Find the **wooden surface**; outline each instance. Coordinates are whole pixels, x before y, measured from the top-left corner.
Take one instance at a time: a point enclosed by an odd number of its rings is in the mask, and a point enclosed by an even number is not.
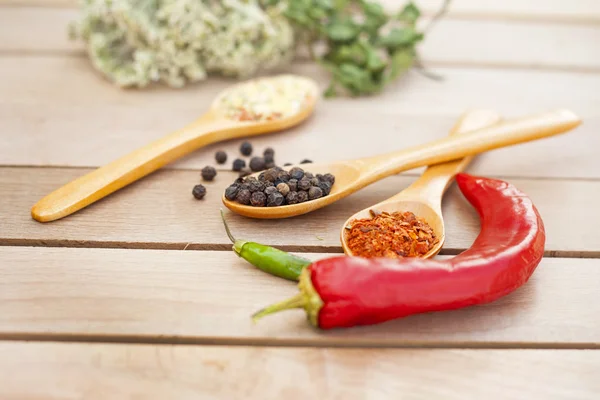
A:
[[[195,343],[333,346],[405,346],[517,347],[600,348],[600,304],[597,300],[597,289],[600,285],[600,259],[545,258],[528,285],[492,304],[449,312],[418,315],[375,326],[320,332],[309,325],[302,310],[289,311],[252,323],[250,315],[262,307],[297,293],[295,284],[265,274],[237,257],[232,251],[192,251],[0,247],[0,257],[13,268],[0,270],[0,339],[40,339],[46,337],[62,340],[77,337],[92,340],[131,340],[143,342],[174,342]],[[331,255],[316,253],[299,253],[307,258],[320,259]]]
[[[600,212],[596,202],[600,193],[600,51],[600,2],[593,0],[454,0],[448,16],[429,34],[422,47],[423,59],[445,79],[437,83],[412,71],[379,97],[322,101],[313,118],[295,129],[251,140],[257,152],[274,146],[278,163],[297,162],[306,157],[320,163],[371,156],[445,137],[460,115],[470,108],[493,108],[507,118],[558,108],[569,108],[582,117],[584,125],[565,135],[481,154],[469,166],[467,172],[506,179],[531,196],[542,215],[547,231],[546,256],[526,286],[494,303],[450,312],[418,315],[375,326],[323,332],[310,328],[301,311],[290,311],[251,324],[250,314],[263,306],[296,293],[295,284],[263,274],[233,254],[219,218],[220,194],[236,175],[222,166],[204,201],[194,201],[190,189],[200,181],[199,169],[212,162],[216,148],[229,152],[229,163],[238,153],[239,139],[207,147],[63,220],[43,225],[31,220],[30,207],[44,195],[86,173],[193,121],[207,109],[215,94],[233,82],[218,78],[182,89],[119,90],[93,71],[81,43],[67,40],[67,24],[77,16],[75,0],[0,0],[0,352],[0,399],[234,399],[238,398],[451,399],[596,399],[600,390],[596,377],[600,366]],[[234,234],[317,259],[340,253],[339,229],[352,213],[392,196],[416,180],[423,167],[382,180],[324,209],[289,220],[257,221],[227,213]],[[453,184],[444,198],[443,207],[447,236],[442,258],[468,249],[480,229],[475,212]],[[289,71],[311,76],[324,88],[328,77],[316,67],[300,59]],[[418,3],[430,17],[443,0],[422,0]]]
[[[568,398],[573,400],[596,399],[600,384],[593,371],[600,368],[600,353],[589,351],[539,350],[424,350],[279,348],[147,345],[38,343],[34,344],[5,343],[0,345],[0,374],[4,377],[0,395],[4,399],[30,399],[47,398],[50,392],[54,398],[117,399],[159,398],[196,399],[238,399],[247,398],[300,400],[321,398],[351,400],[385,398],[401,393],[403,398],[428,400],[434,398],[453,400],[497,398],[501,386],[503,398],[517,399],[540,398],[551,400]]]

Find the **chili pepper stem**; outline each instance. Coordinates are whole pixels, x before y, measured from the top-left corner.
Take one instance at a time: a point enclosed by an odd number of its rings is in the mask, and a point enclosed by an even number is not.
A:
[[[300,293],[293,297],[278,303],[266,307],[258,311],[252,315],[253,322],[255,322],[262,317],[281,311],[297,308],[302,308],[306,311],[308,319],[312,325],[318,327],[318,315],[324,303],[312,284],[310,272],[309,268],[305,268],[300,275],[298,287],[299,287]]]
[[[290,309],[299,308],[305,308],[306,300],[304,294],[300,293],[293,297],[275,304],[270,305],[258,311],[252,315],[252,319],[255,323],[261,318],[267,315],[281,311]]]
[[[237,255],[240,255],[242,248],[242,247],[248,242],[243,240],[238,240],[233,236],[227,223],[224,214],[223,210],[221,207],[220,211],[223,223],[228,237],[233,244],[233,249]]]

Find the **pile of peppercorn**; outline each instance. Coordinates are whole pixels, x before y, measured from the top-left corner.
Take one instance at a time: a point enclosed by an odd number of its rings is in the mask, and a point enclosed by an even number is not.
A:
[[[256,207],[270,207],[295,204],[317,199],[330,194],[335,178],[332,174],[313,174],[298,167],[293,167],[288,171],[279,167],[273,167],[259,174],[258,179],[254,177],[240,177],[224,191],[226,199],[245,205],[250,205]]]
[[[246,167],[246,161],[240,158],[236,158],[232,164],[232,170],[238,172],[240,177],[249,175],[254,172],[264,171],[268,169],[276,168],[274,157],[275,151],[269,147],[263,151],[263,157],[255,156],[251,157],[248,163],[249,168]],[[204,181],[213,181],[217,174],[217,170],[212,166],[205,166],[201,171],[201,176]],[[195,198],[199,200],[204,198],[206,194],[206,188],[203,184],[198,184],[193,187],[192,193]],[[239,150],[242,155],[248,157],[252,155],[253,147],[247,140],[241,143]],[[215,153],[215,159],[218,164],[222,164],[226,163],[228,156],[224,151],[220,150]],[[312,163],[312,160],[304,159],[299,164]],[[286,166],[291,165],[289,162],[283,165]],[[333,180],[330,185],[333,185]]]

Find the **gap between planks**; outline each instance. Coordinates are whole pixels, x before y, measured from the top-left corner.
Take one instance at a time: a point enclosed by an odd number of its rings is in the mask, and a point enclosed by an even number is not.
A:
[[[203,345],[214,346],[294,348],[331,348],[354,349],[444,349],[515,350],[525,349],[534,350],[600,350],[600,343],[528,342],[473,342],[467,341],[433,342],[409,340],[401,342],[389,342],[376,339],[370,339],[329,342],[330,341],[320,342],[313,339],[249,338],[241,339],[213,337],[186,337],[162,335],[158,336],[132,335],[99,335],[87,334],[19,333],[1,332],[0,341],[11,342],[67,343],[135,344],[142,344],[147,345],[162,344],[190,346]]]
[[[86,240],[73,240],[51,239],[44,240],[36,239],[20,239],[0,238],[0,246],[33,247],[78,248],[132,249],[133,250],[170,250],[193,251],[226,251],[231,250],[231,245],[227,244],[210,244],[194,243],[172,242],[140,242],[108,241]],[[342,246],[289,245],[276,245],[272,247],[288,252],[342,254]],[[600,250],[596,251],[576,251],[546,250],[543,257],[552,258],[600,258]],[[445,256],[455,256],[466,250],[466,248],[443,248],[438,255]]]
[[[500,174],[492,174],[486,174],[487,177],[508,180],[554,181],[557,182],[600,182],[600,177],[560,176],[523,176]],[[18,164],[0,164],[0,170],[4,168],[19,169],[40,169],[71,170],[89,170],[87,171],[99,168],[99,166],[92,166],[78,165],[74,166],[68,165],[40,165]],[[181,167],[171,164],[169,164],[155,172],[161,171],[174,170],[184,172],[189,172],[200,173],[202,168]],[[421,173],[411,172],[412,170],[395,175],[401,177],[411,177],[416,178],[421,176]],[[237,173],[229,168],[225,168],[217,164],[213,165],[218,172],[227,173]],[[306,164],[304,168],[309,169],[310,164]]]

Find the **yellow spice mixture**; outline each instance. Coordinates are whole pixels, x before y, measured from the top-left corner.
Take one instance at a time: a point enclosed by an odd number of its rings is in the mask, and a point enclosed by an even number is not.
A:
[[[315,95],[315,88],[309,81],[303,78],[290,75],[284,75],[276,77],[257,79],[239,85],[228,92],[220,99],[219,105],[223,110],[227,118],[243,121],[271,121],[297,114]]]

